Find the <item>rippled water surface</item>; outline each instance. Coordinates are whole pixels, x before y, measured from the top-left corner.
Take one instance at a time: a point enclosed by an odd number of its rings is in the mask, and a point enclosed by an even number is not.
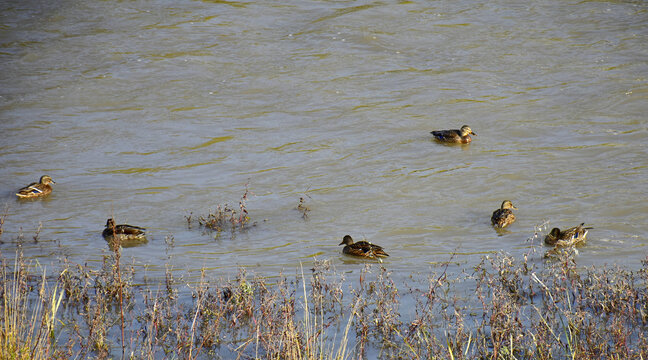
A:
[[[648,206],[646,202],[648,114],[648,5],[640,1],[457,1],[422,2],[316,1],[229,2],[225,1],[2,1],[0,16],[0,196],[8,208],[0,250],[6,256],[12,254],[22,231],[26,254],[46,264],[64,256],[75,262],[99,262],[109,249],[100,234],[108,217],[149,228],[147,245],[124,249],[124,257],[148,268],[148,276],[162,276],[166,262],[183,271],[207,268],[210,276],[229,276],[242,266],[269,275],[320,259],[330,259],[340,271],[358,271],[362,262],[343,256],[338,244],[345,233],[383,245],[391,256],[383,263],[398,276],[428,271],[431,265],[451,258],[468,267],[484,254],[502,250],[519,255],[534,248],[539,262],[545,249],[538,240],[528,242],[536,224],[567,227],[584,222],[593,228],[577,259],[583,265],[618,263],[635,269],[648,253]],[[218,238],[187,226],[186,215],[200,216],[226,202],[236,209],[247,184],[251,193],[246,204],[253,226],[232,236],[227,231]],[[429,131],[469,124],[477,135],[469,146],[447,146],[433,142]],[[56,182],[52,196],[42,201],[16,201],[14,192],[37,178],[48,173]],[[507,198],[517,206],[518,221],[500,235],[490,225],[490,215]],[[307,221],[296,208],[302,196],[310,210]],[[38,244],[31,239],[42,222]]]

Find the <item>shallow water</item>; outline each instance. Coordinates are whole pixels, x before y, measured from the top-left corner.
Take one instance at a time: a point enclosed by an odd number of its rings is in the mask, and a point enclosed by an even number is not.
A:
[[[584,222],[593,228],[577,260],[583,265],[619,263],[636,269],[648,251],[648,206],[645,201],[648,158],[646,149],[648,102],[648,6],[642,1],[536,1],[529,3],[503,1],[377,2],[302,1],[284,2],[163,1],[106,2],[2,2],[0,16],[0,134],[0,195],[8,209],[0,251],[10,257],[22,230],[25,254],[47,265],[66,255],[72,262],[97,262],[110,250],[100,234],[108,217],[150,229],[148,244],[123,250],[124,257],[147,270],[147,276],[163,278],[165,262],[179,271],[207,269],[210,277],[230,276],[243,266],[266,275],[293,270],[315,258],[332,260],[339,270],[357,272],[363,262],[343,256],[338,244],[345,233],[383,245],[391,256],[383,263],[399,276],[428,271],[430,266],[452,258],[465,268],[486,254],[503,250],[517,255],[536,249],[532,256],[539,261],[546,250],[538,240],[527,242],[537,225],[568,227]],[[199,216],[225,202],[236,208],[248,182],[251,193],[246,205],[254,226],[232,237],[227,231],[217,238],[194,227],[188,230],[185,215]],[[469,146],[447,146],[433,142],[429,131],[469,124],[478,135]],[[44,173],[57,180],[51,197],[37,201],[16,201],[15,190],[38,179]],[[490,215],[506,198],[514,201],[518,221],[500,235],[490,225]],[[295,208],[302,196],[311,210],[306,221]],[[43,227],[37,244],[31,238],[41,222]]]

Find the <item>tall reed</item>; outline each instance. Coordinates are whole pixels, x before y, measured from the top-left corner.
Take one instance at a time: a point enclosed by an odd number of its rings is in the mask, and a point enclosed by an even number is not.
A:
[[[0,271],[3,283],[2,292],[2,317],[0,321],[0,359],[47,359],[51,357],[57,339],[56,326],[56,316],[63,298],[63,292],[58,290],[57,283],[50,292],[47,286],[46,272],[43,268],[38,297],[33,296],[28,279],[31,266],[25,263],[20,253],[16,253],[13,275],[8,274],[9,267],[3,259]]]

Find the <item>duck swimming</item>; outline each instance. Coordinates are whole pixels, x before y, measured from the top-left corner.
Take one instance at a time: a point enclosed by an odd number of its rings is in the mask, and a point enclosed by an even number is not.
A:
[[[383,249],[382,247],[365,241],[354,242],[350,235],[345,235],[342,242],[338,245],[346,245],[343,249],[343,253],[346,254],[361,257],[376,259],[389,256]]]
[[[513,206],[512,202],[509,200],[504,200],[502,204],[501,203],[501,208],[494,211],[491,218],[492,225],[497,228],[503,228],[513,223],[517,219],[511,209],[517,210],[517,208]]]
[[[592,228],[583,228],[584,222],[579,225],[562,231],[558,228],[553,228],[547,236],[546,234],[545,241],[546,244],[558,247],[565,246],[571,246],[579,244],[585,241],[588,231],[586,230]]]
[[[468,125],[463,125],[460,130],[455,129],[451,130],[440,130],[431,132],[437,141],[449,143],[455,143],[468,144],[473,140],[469,134],[476,135],[471,129]]]
[[[111,244],[117,240],[122,247],[131,247],[147,241],[146,238],[145,228],[125,224],[115,225],[114,218],[109,218],[101,235]]]
[[[49,175],[42,175],[38,183],[32,183],[20,189],[16,194],[19,198],[30,198],[43,197],[48,195],[52,192],[52,188],[49,184],[55,183]]]

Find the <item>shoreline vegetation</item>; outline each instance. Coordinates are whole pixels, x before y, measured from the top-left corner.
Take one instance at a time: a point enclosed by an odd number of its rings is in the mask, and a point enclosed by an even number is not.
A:
[[[452,259],[425,274],[411,274],[404,283],[396,285],[388,268],[379,263],[368,263],[352,277],[335,269],[329,261],[316,260],[305,268],[298,268],[293,276],[260,277],[241,269],[233,280],[209,280],[203,270],[200,281],[189,283],[174,279],[168,263],[165,281],[159,284],[135,284],[135,266],[122,264],[120,246],[105,256],[100,270],[62,260],[61,270],[47,273],[38,263],[24,258],[19,241],[12,260],[0,250],[0,357],[4,359],[105,358],[342,359],[384,358],[425,359],[644,359],[648,358],[648,257],[637,272],[610,265],[598,268],[581,268],[576,265],[574,249],[566,249],[541,262],[532,262],[527,255],[519,259],[504,253],[484,256],[478,265],[453,276],[447,271]]]

